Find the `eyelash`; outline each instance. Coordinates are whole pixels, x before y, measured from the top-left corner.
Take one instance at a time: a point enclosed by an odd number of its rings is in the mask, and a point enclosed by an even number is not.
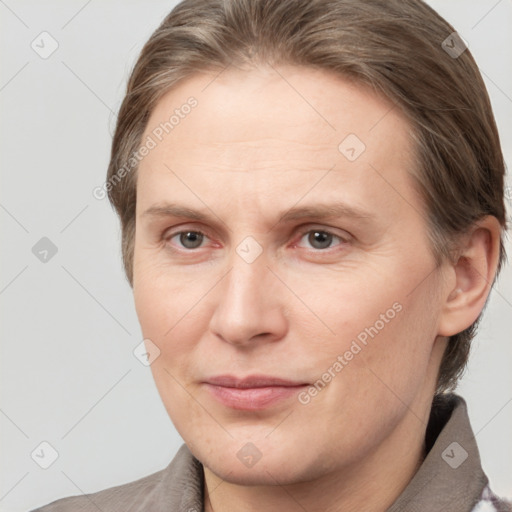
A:
[[[331,236],[335,239],[338,239],[340,243],[338,245],[340,246],[348,243],[348,236],[345,238],[332,232],[327,229],[314,228],[308,227],[310,228],[301,230],[299,234],[300,235],[299,242],[307,235],[310,233],[316,232]],[[207,234],[199,230],[188,229],[166,234],[165,231],[163,237],[164,241],[168,242],[177,236],[187,233],[193,233],[203,235],[204,237],[209,238]],[[193,249],[182,247],[176,250],[191,253],[204,247],[201,246]],[[310,251],[319,253],[328,252],[335,247],[328,247],[324,249],[319,249],[311,248]],[[295,242],[293,246],[297,245]]]

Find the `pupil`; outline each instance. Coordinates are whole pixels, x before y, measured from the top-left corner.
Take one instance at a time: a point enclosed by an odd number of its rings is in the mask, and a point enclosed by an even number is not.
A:
[[[309,236],[309,241],[314,248],[323,249],[329,247],[332,241],[332,235],[325,232],[317,231],[312,231]]]
[[[189,248],[198,248],[201,244],[203,235],[199,233],[195,232],[185,232],[180,235],[180,241],[184,247]]]

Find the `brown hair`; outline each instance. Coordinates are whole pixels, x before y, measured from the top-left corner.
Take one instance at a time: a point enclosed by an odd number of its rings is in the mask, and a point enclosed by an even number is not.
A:
[[[410,121],[417,162],[412,174],[426,203],[432,248],[438,262],[450,255],[454,240],[485,215],[494,215],[505,229],[504,180],[505,168],[497,129],[486,89],[473,57],[453,35],[454,29],[422,0],[182,0],[164,20],[145,45],[134,67],[118,117],[113,142],[106,189],[122,223],[122,250],[125,269],[129,282],[133,283],[133,259],[135,223],[137,160],[132,157],[137,153],[149,117],[158,100],[177,83],[198,71],[214,70],[258,61],[306,66],[328,70],[369,86],[395,103]],[[441,365],[438,381],[438,392],[454,388],[467,362],[471,340],[476,332],[477,321],[471,327],[451,337]],[[447,52],[455,45],[463,53],[456,55]],[[501,241],[500,268],[506,255]]]

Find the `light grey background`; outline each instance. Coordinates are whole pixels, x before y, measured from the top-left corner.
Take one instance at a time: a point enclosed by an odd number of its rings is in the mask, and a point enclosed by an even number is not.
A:
[[[95,491],[139,478],[167,466],[181,442],[162,405],[149,371],[131,353],[142,339],[129,288],[122,273],[118,222],[107,201],[93,198],[92,189],[104,182],[115,115],[122,99],[127,76],[144,42],[174,5],[175,1],[95,0],[52,1],[0,0],[0,113],[1,172],[0,220],[2,229],[0,295],[3,316],[1,326],[1,464],[0,511],[24,511],[61,497]],[[495,289],[474,347],[471,364],[458,392],[466,398],[485,469],[496,492],[512,498],[512,320],[512,271],[508,265]],[[430,0],[430,4],[446,17],[466,40],[483,73],[490,93],[509,166],[512,158],[512,2],[508,0]],[[58,459],[47,469],[42,469],[30,456],[43,440],[48,442],[58,451]],[[44,60],[30,46],[42,31],[48,31],[60,47]],[[57,246],[58,253],[44,264],[31,251],[40,238],[47,237]],[[47,38],[44,49],[49,50],[51,41]]]

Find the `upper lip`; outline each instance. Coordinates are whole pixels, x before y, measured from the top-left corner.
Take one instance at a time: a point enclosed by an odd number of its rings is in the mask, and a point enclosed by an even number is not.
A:
[[[288,380],[271,376],[263,375],[252,375],[241,378],[229,375],[220,375],[206,379],[205,382],[209,384],[223,387],[236,388],[255,388],[276,386],[287,387],[302,386],[308,383],[303,382]]]

